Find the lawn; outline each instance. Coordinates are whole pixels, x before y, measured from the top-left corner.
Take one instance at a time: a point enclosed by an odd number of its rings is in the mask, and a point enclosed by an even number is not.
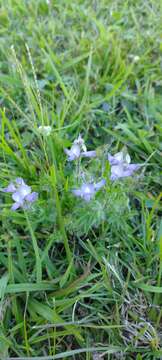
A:
[[[159,0],[0,0],[0,245],[0,360],[43,360],[66,359],[79,360],[144,359],[151,360],[162,359],[162,232],[161,177],[160,170],[162,163],[162,4]]]

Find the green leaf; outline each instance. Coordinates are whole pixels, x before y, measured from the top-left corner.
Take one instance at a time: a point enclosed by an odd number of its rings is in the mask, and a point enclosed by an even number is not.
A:
[[[160,250],[159,248],[160,254],[160,261],[162,261],[162,220],[161,220],[159,229],[158,234],[159,246]]]
[[[73,258],[72,258],[65,273],[62,277],[60,281],[60,287],[62,288],[66,283],[67,282],[71,272],[73,265]]]
[[[148,285],[146,284],[141,283],[143,284],[135,284],[135,286],[147,292],[158,293],[162,293],[162,287]]]
[[[60,315],[57,314],[55,310],[50,308],[50,307],[35,300],[30,300],[28,305],[29,311],[39,314],[41,317],[41,318],[45,319],[49,322],[54,323],[54,322],[58,323],[62,323],[64,322]],[[76,330],[76,327],[71,325],[70,326],[66,326],[65,324],[65,329],[69,329],[69,332],[73,331],[75,328],[75,336],[77,340],[83,341],[83,337],[81,335],[79,330]]]
[[[5,294],[8,281],[9,277],[8,274],[6,274],[2,276],[0,280],[0,298],[2,302],[3,299]]]
[[[8,285],[5,289],[5,293],[11,294],[25,292],[32,292],[51,291],[55,289],[55,285],[51,283],[42,282],[40,283],[28,283],[12,284]]]

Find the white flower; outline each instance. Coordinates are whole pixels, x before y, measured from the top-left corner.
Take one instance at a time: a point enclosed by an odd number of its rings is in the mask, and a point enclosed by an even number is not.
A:
[[[40,126],[39,125],[38,130],[41,135],[48,136],[50,135],[52,131],[52,127],[50,126]]]
[[[132,59],[134,63],[138,63],[140,59],[141,58],[137,55],[130,54],[129,57],[131,59]]]
[[[137,54],[136,57],[135,55],[133,59],[136,64],[140,59],[140,58]]]

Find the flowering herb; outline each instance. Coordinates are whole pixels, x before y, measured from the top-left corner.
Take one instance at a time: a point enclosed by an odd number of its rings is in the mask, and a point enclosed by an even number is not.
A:
[[[7,187],[3,189],[3,192],[10,193],[12,193],[12,198],[14,201],[13,206],[12,204],[11,210],[15,211],[16,210],[19,208],[23,208],[25,209],[30,207],[31,203],[35,202],[36,201],[38,197],[38,193],[37,192],[33,192],[31,191],[31,187],[26,184],[22,178],[16,178],[15,182],[11,182]]]
[[[80,134],[79,137],[75,140],[74,141],[72,146],[71,149],[64,149],[65,152],[68,157],[68,161],[72,161],[77,159],[81,157],[89,158],[93,158],[96,157],[96,151],[87,151],[83,138],[82,138]]]
[[[111,166],[111,176],[110,178],[112,181],[117,180],[117,179],[131,176],[136,171],[140,168],[140,164],[131,164],[131,159],[128,153],[125,156],[123,152],[118,152],[113,156],[110,154],[108,154],[108,160]]]
[[[76,189],[72,190],[73,194],[78,197],[80,197],[86,201],[87,202],[88,202],[94,197],[96,192],[102,188],[105,184],[105,180],[103,178],[101,181],[95,184],[96,183],[85,183],[79,188],[81,189]]]

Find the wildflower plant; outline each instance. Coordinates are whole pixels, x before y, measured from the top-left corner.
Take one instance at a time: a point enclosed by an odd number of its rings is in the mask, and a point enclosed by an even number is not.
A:
[[[67,158],[67,162],[69,162],[69,155],[71,155],[70,163],[74,162],[74,166],[68,167],[71,171],[68,182],[69,186],[69,192],[76,198],[78,198],[77,203],[74,199],[74,208],[71,216],[67,216],[67,227],[69,230],[82,235],[97,227],[100,228],[107,220],[112,227],[117,229],[127,217],[131,216],[131,213],[129,199],[129,185],[126,191],[123,185],[127,178],[134,177],[134,182],[136,182],[135,172],[140,168],[141,164],[130,164],[131,160],[126,148],[112,156],[104,147],[99,149],[91,150],[95,155],[86,160],[86,157],[82,156],[82,147],[84,144],[86,151],[87,149],[82,137],[80,137],[74,141],[70,151],[71,153],[65,151]],[[78,151],[77,156],[74,155],[73,150],[73,146],[77,146]],[[118,216],[122,217],[119,223]]]
[[[124,152],[125,151],[120,151],[114,155],[108,154],[108,160],[110,164],[111,169],[110,180],[112,181],[132,176],[136,170],[137,171],[140,167],[140,164],[131,164],[130,162],[131,160],[129,154]],[[74,142],[70,150],[64,149],[65,152],[68,157],[68,161],[78,160],[82,157],[89,158],[96,158],[97,154],[96,150],[88,151],[85,145],[84,141],[80,135],[79,135],[78,139],[74,140]],[[83,199],[87,202],[94,198],[95,193],[103,187],[106,183],[105,179],[101,179],[99,182],[95,182],[91,181],[92,182],[83,181],[79,189],[73,189],[72,192],[75,196]],[[82,177],[84,177],[84,171],[81,170],[82,174]],[[80,181],[80,173],[77,175]],[[79,170],[80,171],[80,167]]]

